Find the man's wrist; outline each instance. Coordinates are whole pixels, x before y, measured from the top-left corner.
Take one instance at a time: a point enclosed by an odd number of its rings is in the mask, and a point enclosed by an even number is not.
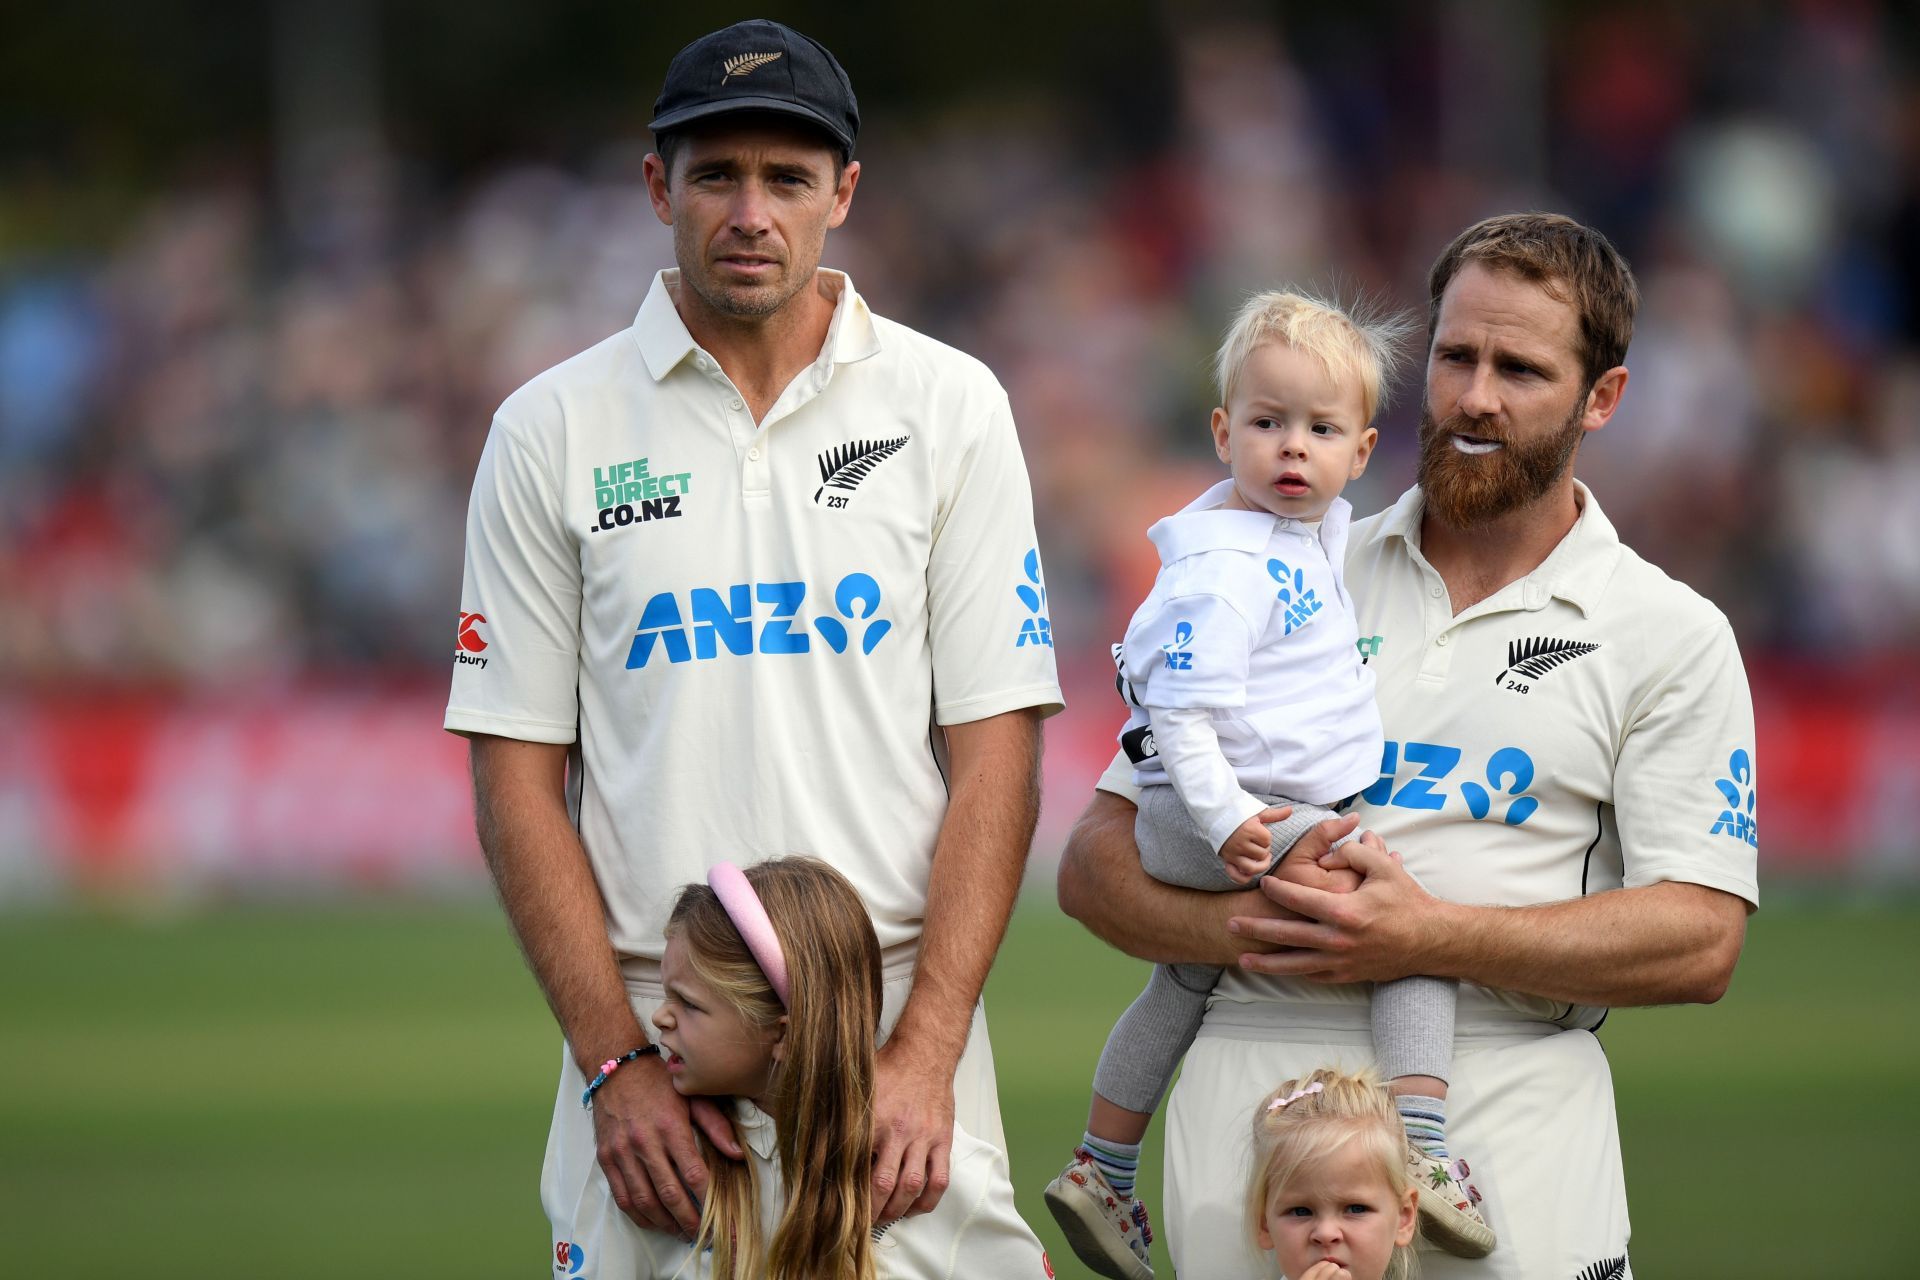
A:
[[[1408,958],[1410,965],[1409,974],[1461,980],[1472,980],[1462,970],[1469,967],[1468,958],[1475,955],[1480,945],[1477,940],[1487,912],[1492,909],[1451,902],[1444,899],[1429,898],[1425,926],[1417,933],[1416,952]]]
[[[617,1059],[637,1050],[645,1052],[653,1042],[636,1024],[632,1030],[624,1032],[601,1033],[568,1042],[576,1065],[584,1078],[591,1079],[608,1059]]]
[[[944,1035],[909,1023],[904,1015],[882,1047],[889,1057],[901,1061],[929,1074],[940,1075],[950,1081],[956,1075],[960,1057],[964,1054],[968,1036],[964,1034],[957,1039],[950,1034]]]

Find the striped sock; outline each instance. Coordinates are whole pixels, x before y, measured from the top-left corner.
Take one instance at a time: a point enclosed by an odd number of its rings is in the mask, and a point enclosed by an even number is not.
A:
[[[1097,1167],[1112,1187],[1123,1199],[1131,1196],[1135,1184],[1141,1149],[1139,1144],[1123,1144],[1095,1137],[1090,1131],[1084,1134],[1081,1146],[1092,1158]]]
[[[1419,1095],[1403,1095],[1395,1097],[1395,1103],[1405,1126],[1409,1142],[1417,1150],[1429,1158],[1443,1161],[1449,1158],[1445,1138],[1446,1104],[1444,1099]]]

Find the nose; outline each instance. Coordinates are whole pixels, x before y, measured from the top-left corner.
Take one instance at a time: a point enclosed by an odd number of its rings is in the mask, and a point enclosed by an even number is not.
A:
[[[1300,426],[1293,426],[1285,429],[1282,435],[1280,445],[1280,453],[1283,458],[1291,458],[1304,459],[1308,454],[1308,442],[1310,438],[1310,430]]]
[[[656,1028],[664,1031],[670,1028],[672,1020],[666,1006],[662,1005],[653,1011],[650,1020]]]
[[[1315,1220],[1311,1238],[1315,1244],[1328,1245],[1337,1243],[1342,1239],[1341,1223],[1339,1217],[1333,1214],[1320,1214]]]
[[[770,228],[770,195],[763,183],[755,181],[743,181],[738,186],[729,214],[729,223],[732,230],[740,236],[753,237],[765,234]]]
[[[1469,381],[1458,400],[1459,411],[1465,416],[1476,419],[1492,417],[1499,412],[1500,402],[1495,388],[1493,371],[1487,362],[1478,362],[1475,366]]]

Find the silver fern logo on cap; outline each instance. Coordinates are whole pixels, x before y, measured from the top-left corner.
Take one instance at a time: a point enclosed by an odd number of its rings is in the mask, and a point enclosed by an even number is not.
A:
[[[723,64],[726,72],[722,81],[723,85],[730,79],[736,76],[745,77],[760,67],[777,60],[783,56],[783,52],[743,54],[726,59]]]

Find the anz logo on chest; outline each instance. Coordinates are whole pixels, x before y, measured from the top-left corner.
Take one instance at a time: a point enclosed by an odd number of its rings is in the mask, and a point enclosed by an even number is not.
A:
[[[1474,821],[1494,819],[1513,826],[1521,826],[1539,809],[1540,801],[1529,793],[1537,772],[1529,753],[1516,746],[1500,747],[1489,754],[1484,764],[1468,762],[1465,781],[1453,782],[1466,758],[1462,748],[1444,744],[1385,741],[1380,778],[1357,797],[1371,806],[1421,810],[1445,810],[1456,797]]]
[[[662,651],[670,664],[717,659],[723,653],[734,656],[810,653],[816,639],[838,655],[857,645],[861,655],[870,655],[894,625],[879,615],[883,594],[874,576],[857,571],[842,577],[831,593],[832,612],[808,617],[809,584],[803,581],[740,583],[718,589],[702,587],[691,590],[683,610],[681,597],[672,592],[657,593],[645,604],[625,665],[628,670],[643,669]]]

